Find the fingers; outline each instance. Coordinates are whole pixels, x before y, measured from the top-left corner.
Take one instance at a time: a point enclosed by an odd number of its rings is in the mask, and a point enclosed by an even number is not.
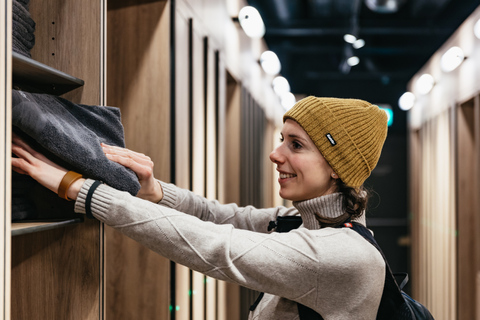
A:
[[[124,158],[129,158],[138,163],[149,167],[153,168],[153,163],[151,158],[141,153],[136,152],[128,149],[115,146],[110,146],[102,143],[102,148],[106,156],[111,160],[115,161],[116,157],[108,157],[111,156],[118,156]]]
[[[36,159],[38,159],[56,168],[61,169],[65,169],[53,162],[45,156],[32,148],[23,140],[17,135],[13,133],[12,142],[12,149],[15,144],[18,148],[22,149],[30,155],[31,155],[30,161],[33,161],[32,157]],[[19,155],[17,154],[17,156],[21,156]]]
[[[136,161],[132,158],[119,155],[115,154],[106,154],[107,158],[124,166],[130,169],[135,172],[140,180],[146,179],[153,175],[153,173],[152,166],[145,165]]]

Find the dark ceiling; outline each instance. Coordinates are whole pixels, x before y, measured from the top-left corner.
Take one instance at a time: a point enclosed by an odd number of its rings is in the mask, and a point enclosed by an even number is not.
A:
[[[458,27],[480,4],[480,0],[248,0],[249,5],[254,6],[260,12],[266,27],[265,39],[268,47],[278,55],[282,65],[281,75],[287,78],[294,94],[361,98],[376,103],[388,103],[396,110],[399,97],[405,92],[407,83],[416,72],[426,63],[429,58],[450,36]],[[353,49],[351,44],[346,43],[342,37],[347,33],[355,33],[357,37],[365,40],[365,46],[360,49]],[[359,57],[361,63],[352,67],[345,66],[345,59],[353,54]],[[398,11],[391,13],[384,13],[387,3],[399,5]]]

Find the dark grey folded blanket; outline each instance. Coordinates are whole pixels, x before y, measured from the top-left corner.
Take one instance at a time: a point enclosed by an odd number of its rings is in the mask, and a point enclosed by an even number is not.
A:
[[[12,124],[24,133],[35,140],[39,145],[59,159],[63,161],[62,165],[68,165],[67,169],[76,171],[90,178],[100,180],[117,189],[136,195],[140,187],[138,180],[134,172],[106,158],[101,147],[100,142],[112,145],[125,147],[124,132],[119,109],[112,107],[75,104],[65,99],[53,95],[28,93],[23,91],[12,90]]]
[[[28,1],[20,2],[13,0],[12,3],[12,49],[13,51],[28,57],[31,57],[30,51],[33,47],[35,43],[35,38],[34,34],[35,28],[35,23],[33,19],[32,19],[28,10]]]

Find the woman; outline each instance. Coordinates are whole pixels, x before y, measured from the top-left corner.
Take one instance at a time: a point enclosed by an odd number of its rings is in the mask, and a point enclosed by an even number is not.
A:
[[[13,170],[29,175],[51,190],[76,201],[75,211],[93,216],[169,259],[214,278],[231,282],[266,293],[251,315],[250,319],[298,319],[297,302],[314,310],[325,319],[375,319],[384,286],[385,263],[379,252],[361,236],[348,228],[331,228],[349,219],[365,224],[364,213],[367,197],[362,185],[378,161],[387,131],[387,115],[376,106],[362,100],[306,97],[285,114],[280,145],[269,155],[279,171],[280,196],[293,202],[294,208],[279,207],[264,209],[249,207],[240,208],[233,204],[222,205],[166,183],[155,180],[152,173],[153,165],[149,158],[126,149],[104,146],[104,152],[108,158],[130,168],[137,174],[142,187],[137,198],[90,179],[78,178],[36,152],[15,137],[12,150],[19,158],[12,159]],[[268,225],[278,217],[300,215],[304,221],[301,227],[287,233],[267,232]]]

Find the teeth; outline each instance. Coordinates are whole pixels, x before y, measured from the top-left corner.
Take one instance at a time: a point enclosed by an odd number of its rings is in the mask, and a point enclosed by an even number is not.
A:
[[[281,179],[290,178],[297,176],[293,174],[290,174],[280,173],[280,175],[279,175]]]

